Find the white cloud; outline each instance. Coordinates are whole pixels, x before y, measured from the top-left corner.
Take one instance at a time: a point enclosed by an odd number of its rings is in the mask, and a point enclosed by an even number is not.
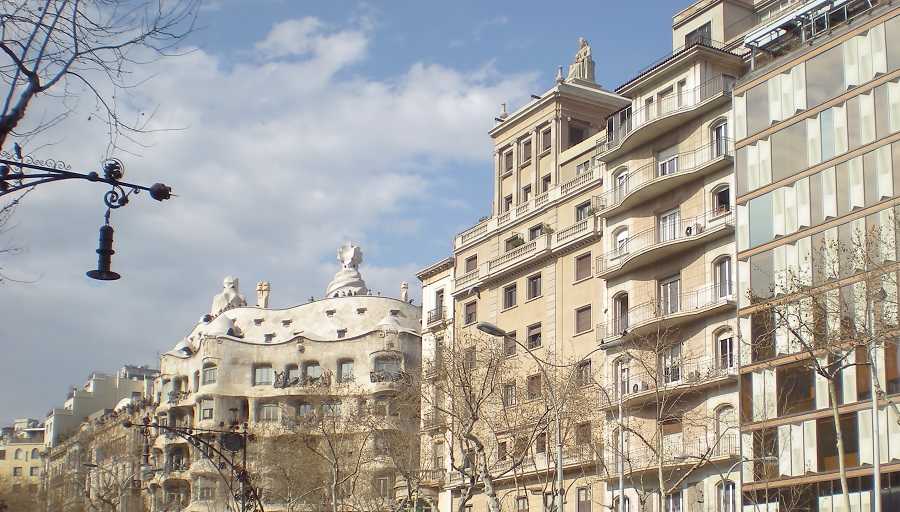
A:
[[[271,280],[273,306],[303,303],[311,295],[320,295],[335,269],[334,248],[348,238],[362,244],[366,252],[363,272],[374,288],[395,296],[403,279],[416,288],[414,269],[429,262],[416,258],[416,247],[428,233],[417,218],[454,191],[432,189],[435,181],[443,184],[456,166],[476,163],[489,167],[490,147],[486,133],[499,103],[527,97],[535,84],[533,75],[499,75],[490,67],[465,71],[434,64],[412,63],[403,74],[377,80],[354,72],[353,65],[366,58],[373,32],[368,24],[330,28],[314,17],[279,22],[263,40],[247,47],[249,59],[234,63],[200,50],[162,63],[147,72],[158,73],[129,101],[136,114],[159,106],[153,126],[185,128],[151,135],[139,158],[125,155],[130,180],[145,183],[163,181],[172,185],[179,198],[160,205],[141,195],[111,217],[117,233],[113,268],[123,274],[121,282],[96,284],[82,275],[96,263],[95,242],[102,217],[101,188],[87,183],[56,184],[37,189],[20,211],[15,236],[30,248],[26,255],[3,265],[20,277],[41,277],[34,285],[6,285],[0,299],[6,318],[0,335],[11,343],[7,356],[20,363],[0,377],[8,416],[39,413],[62,400],[65,387],[95,369],[113,369],[123,363],[153,363],[156,352],[168,350],[206,310],[224,275],[238,275],[248,299],[257,280]],[[66,155],[79,169],[102,158],[106,142],[102,126],[80,111],[46,139],[62,141],[39,156]],[[398,249],[380,241],[386,235],[409,240],[403,261],[385,261]]]

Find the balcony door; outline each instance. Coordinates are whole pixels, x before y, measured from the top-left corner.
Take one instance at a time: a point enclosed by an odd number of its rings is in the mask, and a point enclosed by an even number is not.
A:
[[[678,237],[678,231],[681,225],[680,218],[680,209],[674,209],[659,216],[659,242],[665,242],[677,239]]]
[[[676,275],[660,281],[660,289],[659,293],[660,301],[659,305],[661,315],[668,315],[678,312],[680,308],[680,276]]]
[[[663,350],[660,356],[659,364],[664,384],[670,384],[679,382],[682,377],[682,348],[680,342]]]
[[[712,157],[717,158],[726,155],[727,149],[728,126],[726,122],[723,121],[713,127],[711,135],[713,152]]]
[[[614,330],[613,334],[623,334],[628,328],[628,319],[629,301],[627,293],[622,293],[614,298],[613,310],[614,318]]]

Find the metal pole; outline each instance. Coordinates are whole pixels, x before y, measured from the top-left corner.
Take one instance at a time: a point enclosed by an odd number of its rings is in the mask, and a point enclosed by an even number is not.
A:
[[[242,471],[246,472],[247,470],[246,466],[247,462],[247,427],[245,423],[242,428],[243,441],[242,452]],[[246,493],[244,481],[245,481],[245,475],[241,475],[240,483],[241,501],[241,512],[246,512]]]
[[[875,337],[874,319],[875,321],[874,309],[872,306],[872,297],[867,299],[867,308],[870,338],[869,343],[870,373],[872,426],[873,438],[873,495],[872,493],[873,512],[881,512],[881,502],[880,489],[881,485],[880,450],[879,413],[877,387],[877,343]]]
[[[556,461],[557,483],[557,505],[556,512],[563,512],[563,467],[562,444],[562,437],[560,421],[561,408],[557,403],[555,419],[557,451]]]
[[[618,442],[619,446],[619,465],[619,501],[618,512],[625,512],[624,505],[624,432],[623,428],[624,424],[624,402],[621,387],[621,374],[617,380],[619,379],[617,392],[619,400],[618,410],[619,426],[619,438]]]

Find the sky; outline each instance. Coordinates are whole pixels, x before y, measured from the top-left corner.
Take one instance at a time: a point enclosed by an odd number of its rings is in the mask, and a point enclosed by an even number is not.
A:
[[[558,7],[544,2],[429,2],[402,0],[380,2],[273,0],[207,0],[201,10],[197,31],[186,41],[187,54],[147,65],[136,73],[142,84],[119,101],[136,120],[152,115],[152,127],[162,128],[115,155],[126,164],[126,180],[149,185],[159,180],[172,186],[177,197],[161,204],[142,194],[111,214],[115,235],[113,269],[123,275],[120,281],[97,283],[83,274],[96,266],[97,231],[103,220],[103,186],[73,180],[38,187],[23,202],[0,244],[23,248],[19,255],[0,258],[3,273],[14,280],[0,283],[0,425],[22,417],[45,418],[48,409],[61,406],[71,385],[81,386],[92,371],[113,372],[124,364],[158,366],[158,354],[171,349],[207,311],[226,274],[239,277],[241,291],[253,305],[257,281],[271,282],[271,307],[289,307],[321,295],[337,268],[336,248],[347,239],[362,247],[364,260],[361,271],[370,288],[397,297],[403,280],[419,295],[415,271],[451,254],[452,236],[491,211],[491,145],[487,133],[504,101],[513,109],[552,87],[557,67],[571,62],[581,35],[591,42],[599,84],[610,90],[671,49],[671,16],[688,1],[568,2]],[[25,153],[65,160],[76,170],[93,171],[107,154],[108,138],[89,98],[79,100],[67,121],[28,141]],[[44,97],[35,109],[52,110],[56,98]]]

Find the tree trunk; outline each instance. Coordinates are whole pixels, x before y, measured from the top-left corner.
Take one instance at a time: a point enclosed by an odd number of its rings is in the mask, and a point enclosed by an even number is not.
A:
[[[828,379],[828,386],[836,439],[836,446],[838,458],[839,472],[845,510],[851,510],[845,462],[844,447],[838,409],[838,405],[836,385],[834,379]]]
[[[337,488],[338,486],[338,472],[336,468],[332,466],[332,479],[330,492],[331,496],[332,508],[332,512],[338,512]]]
[[[657,473],[659,489],[659,497],[658,510],[663,512],[666,493],[666,487],[663,472],[663,468],[665,453],[665,446],[663,434],[661,426],[661,420],[657,416],[657,433],[656,433],[658,441],[658,456]]]

